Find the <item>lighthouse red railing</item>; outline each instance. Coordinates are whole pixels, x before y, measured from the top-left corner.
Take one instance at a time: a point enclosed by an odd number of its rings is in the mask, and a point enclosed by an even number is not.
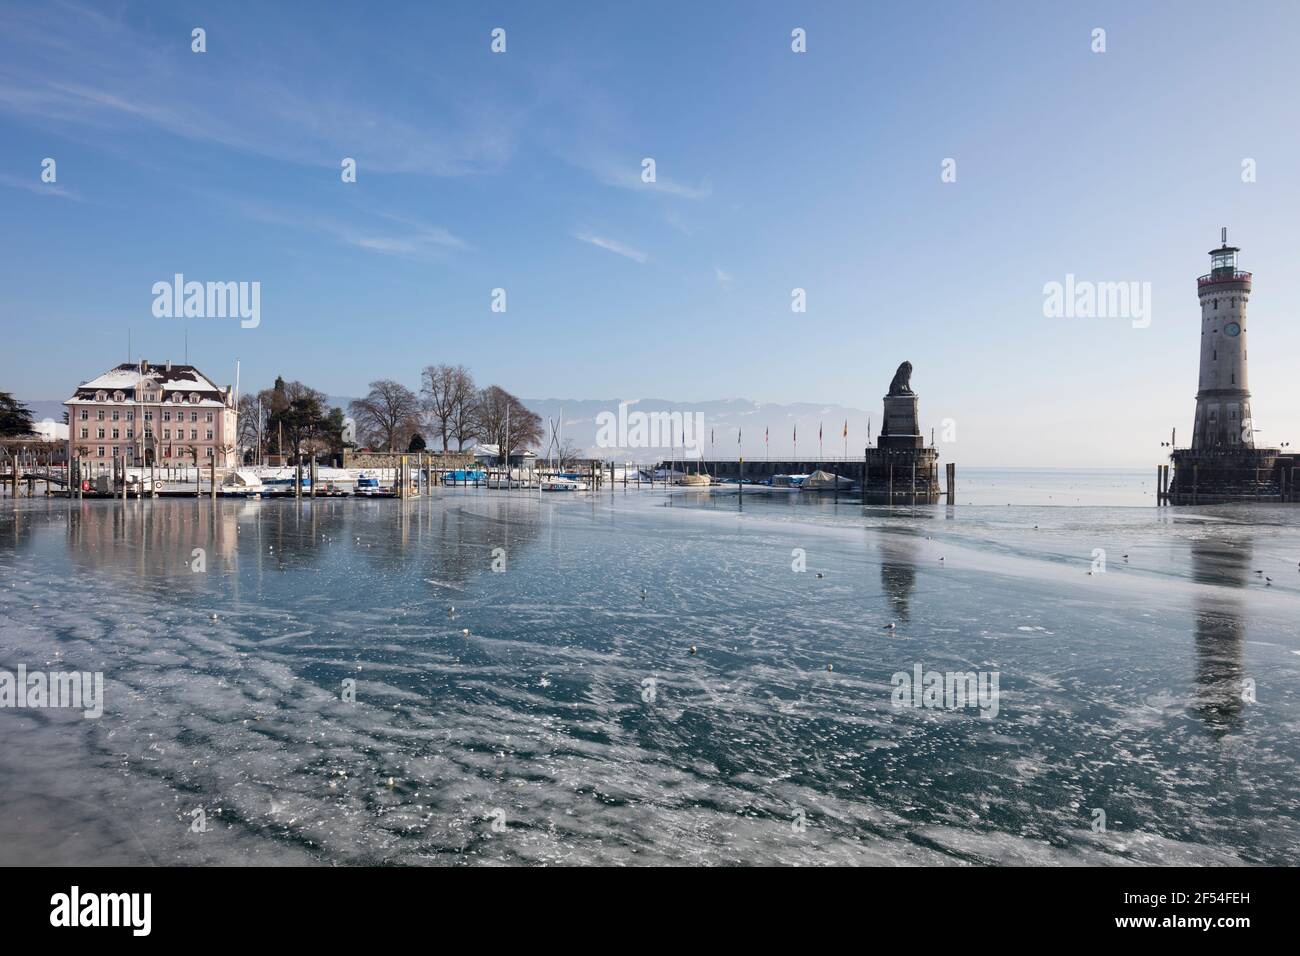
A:
[[[1220,272],[1214,272],[1198,277],[1198,287],[1213,283],[1236,281],[1251,281],[1252,273],[1243,271],[1234,271],[1230,272],[1224,270]]]

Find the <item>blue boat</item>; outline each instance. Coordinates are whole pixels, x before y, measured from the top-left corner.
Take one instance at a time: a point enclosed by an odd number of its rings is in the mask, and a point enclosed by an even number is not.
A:
[[[452,471],[445,473],[442,480],[444,484],[460,484],[475,483],[486,479],[486,471],[482,470],[472,470],[466,469]]]

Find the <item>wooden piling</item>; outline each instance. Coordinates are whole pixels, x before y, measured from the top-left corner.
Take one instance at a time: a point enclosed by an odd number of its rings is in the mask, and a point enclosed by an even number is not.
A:
[[[946,484],[947,504],[951,505],[955,504],[955,463],[950,462],[946,464]]]

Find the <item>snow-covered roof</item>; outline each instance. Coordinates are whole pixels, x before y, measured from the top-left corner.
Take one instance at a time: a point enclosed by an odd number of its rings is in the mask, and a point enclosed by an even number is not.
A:
[[[91,399],[97,391],[131,393],[130,397],[138,400],[135,389],[152,386],[168,394],[196,392],[202,400],[201,405],[224,406],[225,392],[192,365],[155,365],[147,362],[122,364],[79,386],[70,401]]]
[[[498,444],[475,444],[470,450],[475,457],[482,458],[493,458],[500,457],[501,453]],[[536,457],[535,453],[530,451],[516,448],[511,451],[512,457]]]

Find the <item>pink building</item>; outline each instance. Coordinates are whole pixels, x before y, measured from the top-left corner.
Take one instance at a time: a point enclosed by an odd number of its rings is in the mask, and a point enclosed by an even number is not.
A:
[[[118,456],[130,465],[184,465],[198,462],[202,467],[214,460],[218,469],[235,465],[237,402],[230,386],[221,388],[191,365],[153,365],[143,360],[137,364],[123,364],[79,386],[73,396],[64,402],[69,412],[69,457],[108,462]]]

